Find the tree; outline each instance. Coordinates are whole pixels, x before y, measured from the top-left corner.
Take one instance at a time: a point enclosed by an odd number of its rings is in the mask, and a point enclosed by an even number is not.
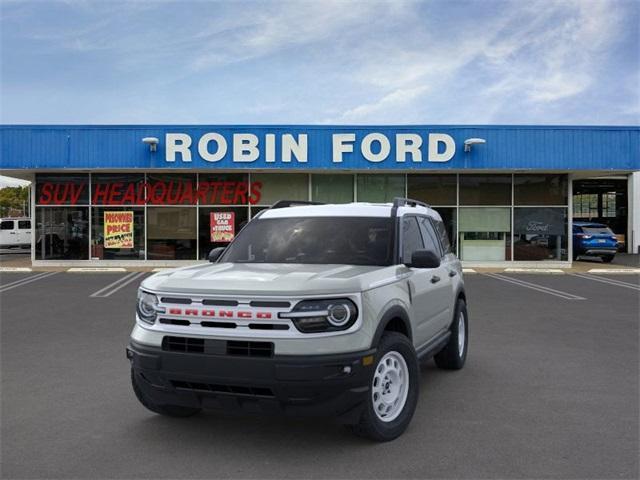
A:
[[[20,214],[26,215],[28,208],[28,204],[29,200],[28,195],[29,190],[28,187],[6,187],[0,189],[0,216],[8,216]]]

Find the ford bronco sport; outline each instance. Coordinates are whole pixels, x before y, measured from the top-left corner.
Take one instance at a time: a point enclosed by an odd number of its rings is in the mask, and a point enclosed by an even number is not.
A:
[[[334,416],[358,434],[380,441],[393,440],[407,428],[416,407],[420,382],[419,361],[433,356],[438,367],[445,369],[462,369],[467,355],[468,320],[461,264],[451,251],[442,217],[423,202],[398,198],[391,204],[360,203],[329,205],[282,201],[255,216],[227,247],[211,250],[209,263],[158,273],[143,281],[138,292],[136,321],[127,350],[134,392],[145,407],[159,414],[186,418],[205,408],[254,412]]]

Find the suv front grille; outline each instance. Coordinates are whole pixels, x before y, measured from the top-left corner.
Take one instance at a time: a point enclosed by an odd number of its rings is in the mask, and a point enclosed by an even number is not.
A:
[[[273,352],[274,344],[271,342],[238,341],[237,341],[227,341],[227,355],[256,357],[269,357],[273,356]]]
[[[274,350],[274,342],[239,341],[212,339],[205,339],[185,337],[165,336],[162,342],[162,349],[166,351],[186,353],[193,353],[212,354],[236,356],[269,358],[273,356]]]
[[[204,353],[205,349],[205,340],[201,339],[184,337],[176,337],[164,336],[162,344],[162,349],[168,351],[195,353]]]
[[[209,384],[174,380],[170,380],[172,385],[175,389],[217,393],[222,393],[238,395],[258,396],[267,397],[274,397],[273,391],[269,388],[264,387],[246,386],[223,385],[217,384]]]

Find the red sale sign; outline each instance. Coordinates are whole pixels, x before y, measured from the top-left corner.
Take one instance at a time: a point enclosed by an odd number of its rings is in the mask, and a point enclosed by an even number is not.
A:
[[[211,242],[231,242],[235,235],[235,212],[210,212],[210,230]]]

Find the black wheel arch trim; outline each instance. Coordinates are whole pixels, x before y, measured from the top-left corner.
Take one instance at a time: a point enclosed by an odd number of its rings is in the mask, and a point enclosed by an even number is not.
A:
[[[378,344],[388,325],[391,321],[397,319],[401,320],[407,333],[409,340],[412,340],[412,332],[409,314],[407,312],[401,305],[394,305],[387,310],[380,321],[377,327],[372,341],[371,348],[375,348]]]

